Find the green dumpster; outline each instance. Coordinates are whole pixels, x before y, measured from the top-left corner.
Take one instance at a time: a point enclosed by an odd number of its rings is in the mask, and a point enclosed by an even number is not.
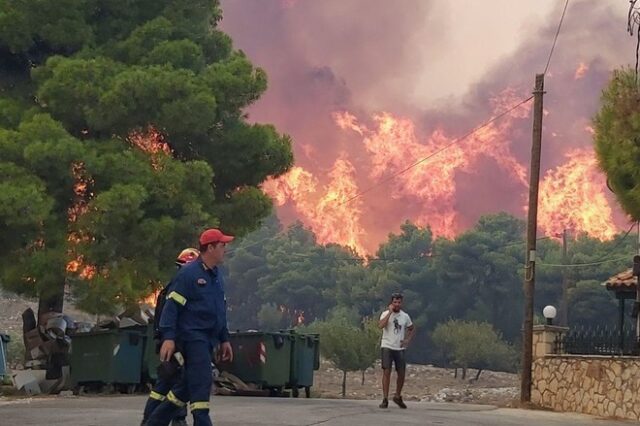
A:
[[[0,380],[4,376],[8,374],[7,359],[7,346],[10,340],[10,335],[0,333]]]
[[[154,338],[153,324],[149,324],[148,326],[141,327],[140,330],[144,335],[144,341],[142,361],[142,379],[144,383],[154,383],[157,379],[157,368],[160,363],[159,355],[156,351],[156,341]]]
[[[319,353],[319,334],[298,334],[292,331],[293,340],[291,362],[290,378],[288,385],[292,390],[293,397],[297,397],[299,392],[299,388],[305,388],[306,398],[310,398],[310,390],[313,385],[314,375],[314,371],[319,369],[320,356]]]
[[[141,382],[141,373],[144,337],[138,330],[116,329],[75,334],[72,338],[70,361],[71,379],[76,387],[90,385],[103,385],[124,386],[127,392],[132,393]]]
[[[238,332],[230,334],[230,340],[234,353],[233,363],[219,363],[218,368],[222,371],[226,371],[236,376],[244,382],[256,384],[264,389],[272,389],[278,391],[284,389],[290,380],[291,360],[293,337],[290,333],[252,332]]]

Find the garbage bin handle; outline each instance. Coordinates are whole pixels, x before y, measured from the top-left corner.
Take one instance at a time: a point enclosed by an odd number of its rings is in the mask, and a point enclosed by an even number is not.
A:
[[[283,336],[278,334],[274,334],[273,339],[274,337],[274,344],[276,349],[280,349],[284,344],[284,340]]]

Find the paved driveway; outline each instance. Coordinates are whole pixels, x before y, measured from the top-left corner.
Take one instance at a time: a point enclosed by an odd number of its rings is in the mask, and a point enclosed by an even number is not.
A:
[[[459,426],[466,425],[494,426],[509,425],[580,426],[591,425],[608,426],[633,424],[628,422],[623,422],[573,414],[566,414],[532,410],[500,409],[489,406],[458,404],[415,403],[409,405],[409,409],[402,410],[394,406],[386,410],[379,409],[375,401],[366,401],[315,399],[282,399],[227,397],[215,397],[212,404],[214,408],[214,423],[218,426],[315,426],[375,426],[434,425]],[[138,426],[145,398],[140,396],[65,397],[28,399],[14,401],[0,400],[0,424],[10,426],[42,425],[47,426],[61,425],[70,426]]]

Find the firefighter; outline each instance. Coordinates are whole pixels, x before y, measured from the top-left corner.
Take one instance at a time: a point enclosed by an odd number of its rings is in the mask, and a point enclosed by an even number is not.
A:
[[[176,383],[159,377],[158,378],[150,394],[145,406],[141,426],[145,426],[150,415],[160,403],[166,399],[166,395]],[[159,322],[161,314],[170,286],[168,285],[159,293],[156,304],[156,314],[154,320],[154,337],[161,342],[161,337],[159,329]],[[199,250],[192,248],[186,248],[180,252],[175,261],[176,266],[179,269],[186,264],[197,259],[199,255]],[[186,417],[186,407],[177,413],[172,422],[172,426],[187,426]]]
[[[223,277],[218,267],[223,261],[226,244],[232,241],[233,237],[224,234],[218,229],[208,229],[202,233],[199,239],[201,257],[180,269],[170,284],[170,288],[160,320],[160,329],[163,340],[160,352],[160,360],[169,363],[177,352],[184,361],[184,366],[180,382],[168,392],[167,397],[154,411],[148,421],[147,426],[167,426],[173,417],[189,402],[195,426],[212,426],[209,414],[209,401],[212,382],[212,372],[211,365],[213,349],[219,343],[219,351],[217,355],[222,361],[231,361],[233,357],[227,325]]]

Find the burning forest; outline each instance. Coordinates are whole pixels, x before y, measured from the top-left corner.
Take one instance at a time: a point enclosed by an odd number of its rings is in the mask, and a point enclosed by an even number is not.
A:
[[[320,242],[349,245],[362,255],[374,252],[380,242],[406,220],[431,228],[434,235],[452,238],[468,228],[483,214],[505,211],[518,217],[525,217],[531,135],[531,102],[519,103],[530,96],[534,71],[541,71],[548,52],[548,43],[557,23],[551,22],[519,30],[509,54],[479,68],[461,90],[461,83],[433,73],[442,65],[420,63],[409,51],[441,60],[451,67],[468,59],[452,52],[455,42],[440,39],[438,51],[422,48],[417,36],[438,37],[438,25],[425,29],[423,19],[443,19],[441,7],[428,2],[416,2],[414,14],[394,10],[394,18],[408,26],[391,35],[371,22],[354,21],[351,15],[328,19],[346,7],[334,2],[288,2],[279,4],[254,2],[243,5],[256,13],[242,13],[243,18],[266,17],[270,34],[262,33],[261,26],[241,25],[235,4],[225,4],[225,28],[248,54],[269,72],[271,87],[264,99],[249,110],[250,118],[275,122],[295,138],[296,165],[288,174],[264,184],[262,189],[274,199],[280,218],[286,222],[298,219],[315,232]],[[607,29],[607,33],[594,38],[588,30],[618,22],[625,9],[582,1],[571,4],[562,41],[547,78],[539,228],[544,235],[555,235],[568,228],[604,240],[612,238],[628,221],[616,205],[593,154],[591,120],[611,69],[624,60],[614,47],[626,40],[623,29]],[[342,38],[331,35],[309,39],[309,30],[325,27],[338,31]],[[414,73],[441,81],[440,85],[418,84]],[[378,49],[377,54],[357,48],[364,37]],[[427,90],[442,91],[449,89],[448,97],[432,95]],[[547,4],[550,16],[557,12],[557,5]],[[352,55],[335,59],[331,51]]]

